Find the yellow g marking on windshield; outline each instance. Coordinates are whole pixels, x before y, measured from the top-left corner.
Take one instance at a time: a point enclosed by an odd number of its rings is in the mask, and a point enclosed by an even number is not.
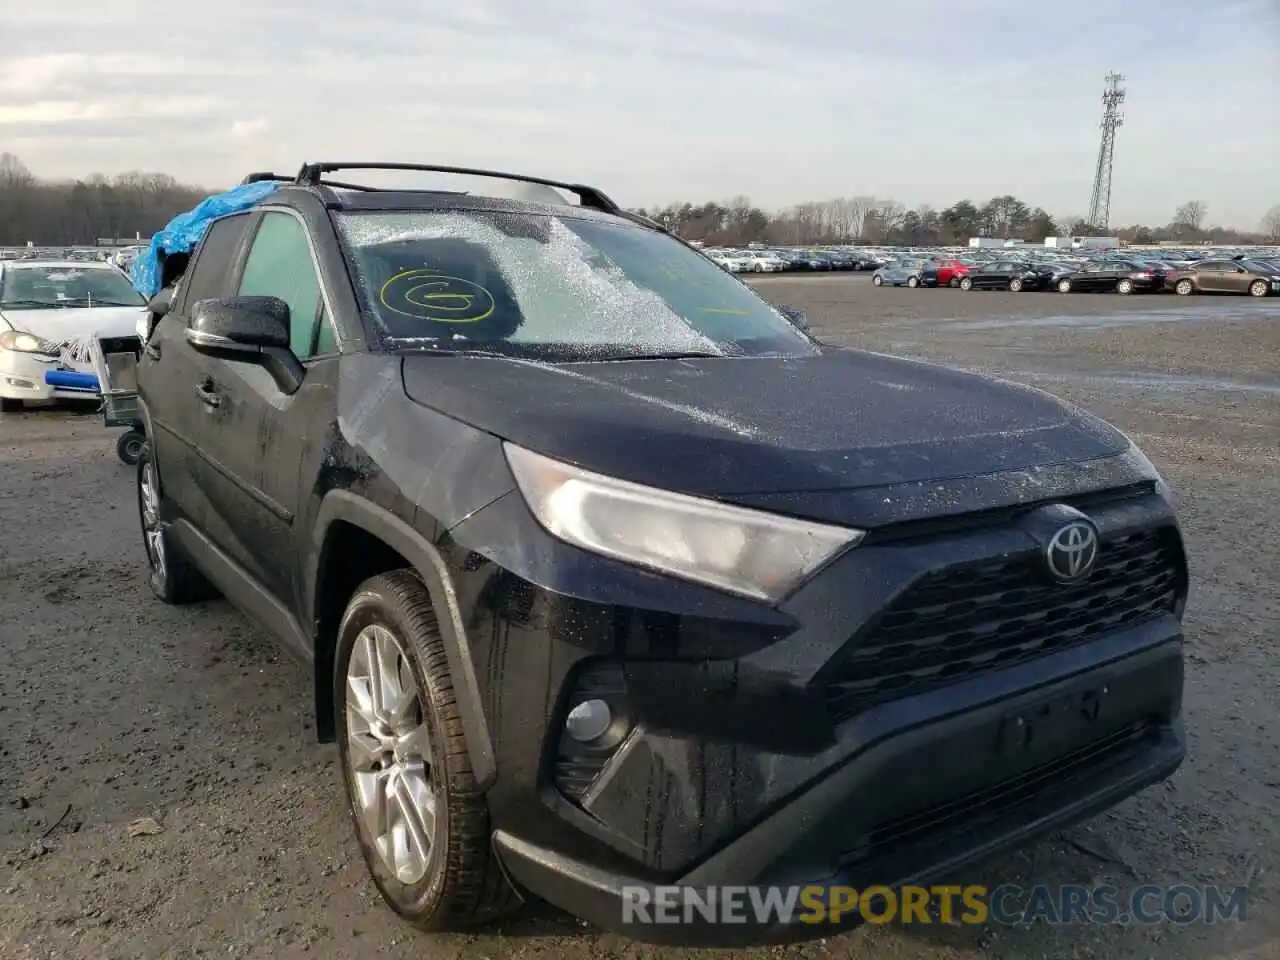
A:
[[[495,312],[495,300],[488,290],[476,283],[426,268],[416,268],[398,273],[386,281],[378,291],[381,305],[392,312],[415,319],[451,323],[475,323],[486,319]]]
[[[704,312],[716,314],[740,316],[749,316],[749,312],[745,310],[725,308],[714,308],[704,307],[699,309]]]

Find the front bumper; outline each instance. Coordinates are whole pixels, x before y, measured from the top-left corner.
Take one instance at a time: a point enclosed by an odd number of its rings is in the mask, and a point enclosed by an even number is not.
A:
[[[87,365],[68,363],[57,357],[0,349],[0,398],[38,402],[65,399],[96,399],[101,395],[96,387],[87,389],[79,387],[51,385],[45,378],[51,372],[68,372],[76,374],[93,373]]]
[[[1066,625],[1072,635],[1027,655],[992,658],[985,644],[1000,631],[955,637],[978,597],[1005,590],[981,615],[1007,623],[1018,618],[1026,596],[998,584],[1029,545],[1014,517],[925,521],[888,528],[841,557],[775,610],[593,557],[543,537],[518,494],[503,497],[453,529],[449,555],[498,774],[487,794],[498,855],[516,884],[605,928],[647,941],[728,945],[822,937],[832,928],[807,924],[637,925],[624,922],[623,887],[630,885],[902,885],[941,876],[1102,809],[1173,772],[1183,757],[1181,609],[1186,593],[1184,557],[1170,506],[1157,492],[1079,500],[1109,547],[1108,573],[1095,598],[1055,589],[1049,626]],[[595,759],[566,753],[565,714],[582,697],[620,698],[630,732]],[[953,672],[912,678],[899,668],[892,651],[914,645],[953,658],[952,642],[965,648]],[[1008,732],[1020,717],[1039,735],[1017,743]],[[521,543],[521,553],[493,558],[495,543]],[[1142,556],[1163,556],[1155,571]],[[950,600],[935,604],[940,583]]]
[[[1178,714],[1182,677],[1181,642],[1173,637],[1140,653],[1019,696],[862,745],[853,758],[686,873],[659,882],[705,889],[742,886],[900,887],[966,879],[957,873],[1109,808],[1138,791],[1173,774],[1185,755],[1184,737]],[[498,829],[493,840],[506,872],[517,884],[596,925],[648,943],[726,947],[791,942],[826,936],[861,922],[854,913],[833,924],[769,918],[772,922],[713,923],[695,915],[683,923],[628,923],[624,900],[638,888],[653,889],[653,877],[628,875],[522,839],[518,831]],[[1086,695],[1104,688],[1124,693],[1113,714],[1045,749],[1038,763],[1019,765],[997,749],[1008,717],[1034,711],[1048,699]]]

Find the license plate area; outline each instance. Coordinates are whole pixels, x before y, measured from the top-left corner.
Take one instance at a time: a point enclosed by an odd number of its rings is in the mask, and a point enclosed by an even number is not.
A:
[[[1099,735],[1101,722],[1108,715],[1112,692],[1106,684],[1081,690],[1076,690],[1033,702],[1003,716],[999,728],[997,754],[1004,757],[1013,757],[1088,741]]]

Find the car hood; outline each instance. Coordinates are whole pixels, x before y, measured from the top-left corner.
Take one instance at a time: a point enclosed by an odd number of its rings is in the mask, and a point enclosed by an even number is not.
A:
[[[125,307],[68,308],[23,310],[7,309],[0,311],[0,330],[12,328],[57,343],[84,339],[94,335],[113,336],[135,336],[138,317],[145,312],[145,307]]]
[[[553,364],[480,357],[414,355],[403,358],[404,389],[412,400],[534,451],[595,471],[648,485],[739,502],[758,502],[762,495],[813,494],[925,484],[940,505],[948,481],[1055,467],[1079,487],[1102,482],[1078,464],[1123,453],[1131,447],[1126,437],[1103,422],[1040,391],[939,366],[860,351],[828,349],[814,357],[614,361]],[[1030,495],[1025,483],[988,486],[983,506],[1017,502]],[[789,501],[792,512],[807,513],[802,498]]]

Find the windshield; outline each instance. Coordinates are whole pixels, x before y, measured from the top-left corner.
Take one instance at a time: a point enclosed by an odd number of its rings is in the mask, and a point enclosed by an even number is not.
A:
[[[426,211],[418,212],[351,212],[338,214],[339,229],[350,254],[365,307],[392,346],[451,352],[492,353],[536,359],[600,359],[679,355],[810,355],[818,350],[799,329],[715,263],[666,234],[628,224],[570,217],[472,211]]]
[[[144,306],[145,300],[132,287],[128,279],[118,271],[108,268],[72,266],[21,266],[11,266],[0,275],[0,308],[35,309],[136,306]]]

